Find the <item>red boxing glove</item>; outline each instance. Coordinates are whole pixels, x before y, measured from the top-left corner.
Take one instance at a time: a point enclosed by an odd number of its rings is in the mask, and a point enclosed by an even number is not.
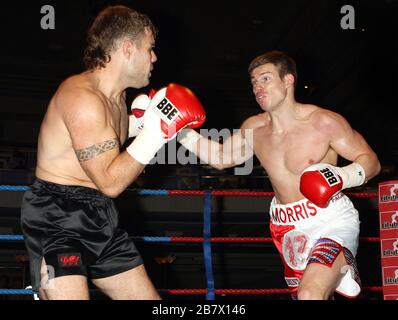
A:
[[[127,152],[140,163],[144,164],[148,164],[160,148],[168,141],[174,138],[177,133],[186,127],[195,128],[199,127],[205,122],[205,112],[202,105],[195,95],[188,88],[175,84],[171,84],[166,87],[161,89],[154,94],[144,114],[143,121],[143,128],[131,145],[126,148]]]
[[[323,208],[327,207],[330,199],[337,193],[343,189],[343,180],[337,171],[340,169],[329,164],[319,163],[311,166],[304,170],[300,180],[300,190],[303,195],[309,200],[319,207]]]
[[[151,104],[161,120],[161,125],[162,131],[167,139],[171,139],[180,131],[185,127],[192,128],[198,128],[205,122],[206,118],[204,109],[201,103],[191,90],[183,86],[172,83],[165,88],[163,88],[156,92],[152,99]]]

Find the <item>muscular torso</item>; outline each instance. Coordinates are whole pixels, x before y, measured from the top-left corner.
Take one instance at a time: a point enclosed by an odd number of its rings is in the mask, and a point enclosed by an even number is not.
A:
[[[300,176],[303,170],[314,163],[325,162],[333,164],[337,164],[337,154],[330,146],[329,138],[325,134],[318,130],[313,118],[313,112],[320,109],[314,106],[305,106],[303,111],[287,130],[282,133],[277,133],[273,132],[271,122],[269,116],[265,113],[257,116],[256,123],[253,133],[253,148],[255,154],[268,174],[276,196],[280,203],[289,203],[297,201],[304,198],[299,189]]]
[[[87,90],[97,95],[103,103],[106,114],[107,125],[113,128],[116,137],[121,145],[125,142],[127,133],[128,119],[126,107],[123,94],[120,101],[113,102],[108,99],[96,88],[96,84],[89,73],[85,73],[71,77],[62,83],[51,100],[41,126],[38,141],[38,151],[36,171],[36,176],[41,179],[65,185],[79,185],[93,188],[97,188],[92,181],[81,167],[72,144],[72,140],[64,121],[66,112],[68,111],[66,106],[68,99],[73,99],[74,93],[80,90]]]

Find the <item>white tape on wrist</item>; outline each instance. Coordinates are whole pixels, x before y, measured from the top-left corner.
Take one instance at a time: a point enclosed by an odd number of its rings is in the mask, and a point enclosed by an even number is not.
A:
[[[149,163],[159,150],[165,143],[165,140],[158,139],[154,139],[154,137],[146,131],[142,130],[138,136],[135,139],[126,149],[130,156],[131,156],[136,160],[141,163],[145,165]]]
[[[353,163],[347,166],[343,167],[337,168],[339,174],[342,178],[343,182],[343,189],[351,188],[354,187],[362,185],[365,181],[366,175],[364,170],[362,166],[358,163],[353,162]]]

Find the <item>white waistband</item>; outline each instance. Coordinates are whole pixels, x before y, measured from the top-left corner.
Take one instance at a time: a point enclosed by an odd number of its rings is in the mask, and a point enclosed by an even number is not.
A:
[[[341,202],[346,203],[346,199],[351,203],[349,199],[341,192],[333,197],[330,201],[329,206],[325,208],[321,208],[317,206],[311,202],[307,199],[303,199],[292,203],[287,204],[283,204],[277,203],[277,199],[274,197],[271,202],[270,209],[270,219],[273,224],[278,225],[295,225],[302,222],[316,219],[325,214],[331,215],[337,211],[336,204]],[[341,200],[345,198],[345,201]]]

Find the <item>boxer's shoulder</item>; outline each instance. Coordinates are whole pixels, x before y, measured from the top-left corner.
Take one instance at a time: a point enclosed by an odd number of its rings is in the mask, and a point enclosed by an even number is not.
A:
[[[297,103],[295,108],[296,114],[296,119],[300,121],[311,121],[320,114],[322,114],[326,109],[320,107],[316,105],[311,104],[307,104]]]
[[[107,103],[99,92],[93,88],[79,81],[79,78],[74,81],[73,77],[64,81],[54,97],[53,101],[56,112],[61,116],[66,123],[72,121],[81,120],[87,118],[94,122],[94,119],[101,120],[108,114],[107,107]]]
[[[307,118],[312,120],[313,121],[334,121],[339,118],[341,117],[341,115],[331,110],[326,107],[322,107],[310,104],[303,104],[301,107],[301,114],[302,118]]]
[[[269,114],[266,112],[260,114],[254,115],[246,119],[243,123],[241,127],[241,129],[254,129],[265,128],[270,125],[271,122]]]
[[[310,115],[310,120],[313,127],[319,131],[323,132],[327,134],[332,134],[339,131],[347,126],[348,124],[344,117],[338,113],[324,108],[317,107]]]
[[[73,76],[65,80],[61,85],[57,91],[55,97],[55,101],[59,108],[66,109],[70,112],[75,108],[85,107],[86,109],[93,108],[103,107],[106,103],[104,95],[91,83],[81,78],[79,74],[78,76]]]
[[[68,99],[72,101],[76,100],[76,98],[90,99],[99,99],[103,100],[104,95],[98,88],[98,81],[90,74],[86,72],[79,74],[70,76],[63,81],[59,87],[56,93],[56,97],[60,99]]]

